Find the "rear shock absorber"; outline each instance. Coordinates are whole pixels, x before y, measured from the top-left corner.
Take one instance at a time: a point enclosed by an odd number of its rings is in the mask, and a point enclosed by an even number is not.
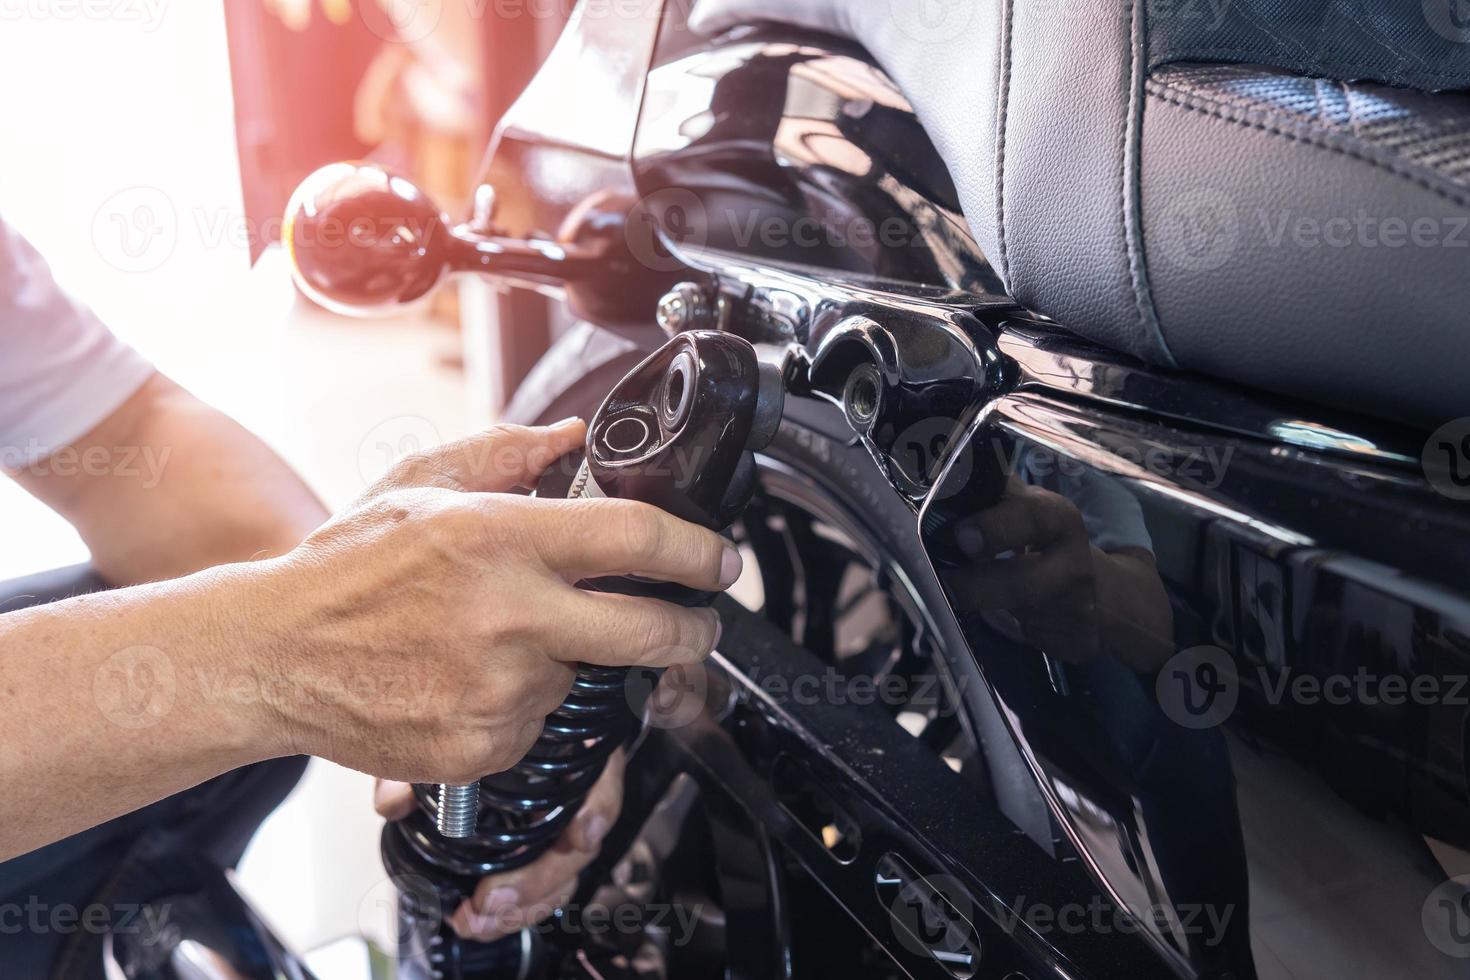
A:
[[[484,877],[522,868],[547,851],[573,819],[615,749],[631,740],[642,726],[628,693],[628,669],[582,666],[567,701],[548,718],[541,739],[519,764],[467,788],[415,786],[418,811],[385,827],[381,847],[385,866],[397,881],[427,882],[433,896],[417,894],[401,904],[401,926],[423,942],[428,976],[459,980],[473,977],[528,976],[533,956],[529,934],[489,945],[459,941],[443,921]],[[614,389],[590,423],[586,449],[552,467],[537,489],[537,496],[636,499],[655,505],[683,519],[719,532],[731,527],[749,502],[757,484],[754,455],[774,438],[783,412],[784,384],[779,369],[759,361],[752,345],[740,338],[716,332],[681,334],[637,367]],[[713,596],[680,586],[629,577],[580,583],[585,589],[653,597],[685,605],[707,604]]]

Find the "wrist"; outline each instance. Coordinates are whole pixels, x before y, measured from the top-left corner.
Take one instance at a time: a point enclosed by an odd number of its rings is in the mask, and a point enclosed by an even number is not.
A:
[[[197,605],[191,618],[200,634],[189,666],[191,695],[208,708],[209,721],[216,726],[224,750],[243,760],[239,765],[300,753],[297,720],[291,710],[290,683],[282,637],[289,633],[285,623],[293,597],[280,580],[280,558],[211,568],[181,581],[190,588]]]

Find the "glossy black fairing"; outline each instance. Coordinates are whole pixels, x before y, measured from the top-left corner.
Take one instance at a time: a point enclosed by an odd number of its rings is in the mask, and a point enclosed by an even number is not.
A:
[[[1466,749],[1470,667],[1470,512],[1434,494],[1415,473],[1391,465],[1334,463],[1319,454],[1197,428],[1168,425],[1035,390],[989,404],[925,507],[923,525],[943,583],[991,688],[1066,831],[1109,891],[1134,912],[1181,972],[1210,976],[1463,976],[1451,928],[1434,899],[1470,857],[1470,804]]]
[[[838,400],[898,492],[924,503],[922,533],[989,688],[1066,836],[1111,904],[1126,908],[1168,966],[1182,976],[1457,976],[1463,963],[1444,953],[1443,885],[1470,868],[1466,716],[1470,667],[1470,515],[1430,490],[1416,464],[1423,434],[1143,366],[1076,340],[1047,322],[1005,314],[999,287],[962,225],[945,180],[927,177],[928,140],[876,136],[904,116],[889,84],[862,54],[813,37],[743,34],[668,57],[651,74],[635,162],[642,192],[667,201],[664,235],[727,299],[723,326],[759,343],[798,346],[810,360],[812,389]],[[911,226],[940,230],[879,251],[763,238],[757,231],[829,214],[905,215]],[[896,410],[886,435],[878,413],[854,415],[854,380],[867,371]],[[943,478],[902,465],[916,450],[944,456]],[[1234,694],[1234,707],[1204,723],[1217,695]],[[1434,690],[1427,700],[1399,692],[1417,682]],[[1380,697],[1358,693],[1360,674]]]
[[[550,66],[502,129],[489,170],[501,207],[483,190],[473,229],[576,240],[610,231],[631,259],[573,298],[595,324],[657,335],[653,297],[669,279],[685,280],[705,318],[680,328],[737,335],[783,375],[797,401],[840,404],[835,435],[787,424],[825,455],[861,443],[880,477],[859,482],[861,520],[881,511],[922,543],[945,592],[924,610],[993,779],[983,803],[929,750],[904,741],[890,719],[824,704],[774,704],[746,675],[773,662],[800,673],[803,651],[730,621],[725,663],[746,717],[668,736],[716,782],[742,782],[740,796],[760,800],[771,788],[742,764],[792,755],[862,822],[867,838],[894,838],[910,861],[958,878],[1000,933],[978,919],[1004,975],[1246,977],[1459,977],[1470,954],[1470,846],[1470,513],[1432,490],[1418,464],[1424,433],[1140,364],[1015,307],[967,230],[943,167],[906,101],[861,51],[812,35],[744,30],[713,42],[690,35],[672,4],[656,56],[653,19],[622,35],[579,16]],[[769,832],[850,917],[875,930],[874,895],[904,872],[837,862],[772,802]],[[1127,914],[1039,931],[1003,926],[1015,907],[1074,910],[1094,901]],[[648,369],[631,404],[671,405],[667,358]],[[711,450],[727,435],[711,429],[693,441]],[[731,975],[781,975],[779,965]]]
[[[860,51],[827,38],[742,31],[714,45],[662,45],[659,65],[649,74],[635,151],[637,185],[676,252],[723,252],[751,261],[820,269],[836,275],[880,279],[985,295],[1004,291],[964,221],[949,173],[912,109],[894,84]],[[675,20],[666,30],[687,36]]]

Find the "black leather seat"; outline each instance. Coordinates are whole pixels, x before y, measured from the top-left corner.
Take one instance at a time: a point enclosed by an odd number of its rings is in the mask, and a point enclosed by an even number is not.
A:
[[[700,0],[694,24],[707,31],[765,18],[846,35],[862,42],[907,93],[949,165],[977,238],[1016,298],[1078,333],[1150,361],[1425,426],[1470,412],[1470,135],[1470,61],[1470,26],[1462,31],[1448,0],[1376,5],[1321,3],[1316,0],[1123,0]]]

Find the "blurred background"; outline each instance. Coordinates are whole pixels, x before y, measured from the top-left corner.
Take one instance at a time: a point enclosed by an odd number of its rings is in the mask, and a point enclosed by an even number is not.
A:
[[[465,434],[491,422],[554,328],[555,312],[536,296],[497,294],[480,283],[452,284],[413,316],[370,322],[342,320],[297,295],[277,243],[279,217],[296,182],[323,163],[362,156],[386,161],[414,176],[455,216],[466,200],[495,121],[525,85],[564,24],[571,0],[508,4],[486,0],[119,0],[73,4],[23,0],[0,9],[0,128],[8,151],[0,155],[0,212],[47,256],[58,279],[167,374],[265,439],[300,471],[333,509],[349,502],[403,453]],[[378,821],[371,811],[369,777],[316,760],[296,793],[265,825],[242,864],[241,882],[289,943],[303,951],[362,930],[388,941],[391,898],[377,855]],[[87,560],[86,549],[69,526],[8,481],[0,481],[0,514],[13,532],[0,561],[2,578]]]

